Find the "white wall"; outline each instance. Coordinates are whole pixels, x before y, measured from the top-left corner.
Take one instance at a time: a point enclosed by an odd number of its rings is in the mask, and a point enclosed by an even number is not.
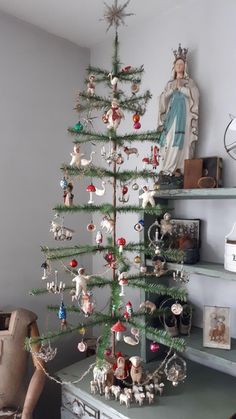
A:
[[[226,155],[223,144],[223,136],[225,128],[229,120],[228,113],[235,114],[235,69],[236,65],[235,42],[235,28],[236,2],[232,0],[222,2],[211,0],[188,0],[185,7],[173,8],[173,10],[153,17],[140,26],[133,29],[125,28],[121,30],[120,40],[121,48],[120,52],[121,62],[125,65],[139,65],[144,64],[145,70],[142,86],[151,90],[153,94],[153,98],[141,122],[144,130],[156,128],[158,102],[159,96],[170,76],[173,56],[171,51],[177,47],[179,42],[184,46],[189,48],[188,60],[190,76],[194,79],[200,90],[200,135],[196,157],[213,156],[222,156],[224,163],[224,187],[236,186],[236,163]],[[224,237],[230,230],[235,220],[235,201],[227,201],[211,200],[176,203],[176,217],[191,218],[199,218],[203,220],[202,237],[202,259],[212,261],[223,262],[224,249]],[[189,286],[189,298],[197,307],[195,319],[197,324],[202,324],[202,311],[203,305],[215,305],[230,306],[232,310],[232,335],[236,337],[236,324],[234,320],[236,312],[235,293],[235,283],[212,278],[192,276]],[[109,41],[93,48],[91,52],[91,63],[95,65],[110,69],[112,48]],[[124,217],[121,231],[129,231],[130,237],[134,239],[133,225],[136,221],[130,217]],[[132,131],[132,116],[127,114],[126,120],[119,132]],[[144,155],[146,146],[140,146],[140,154]]]
[[[1,57],[0,80],[0,130],[1,142],[0,165],[0,186],[2,193],[0,226],[0,258],[1,276],[0,309],[19,306],[31,309],[38,313],[40,329],[44,331],[47,325],[51,331],[60,325],[55,312],[47,315],[46,303],[59,304],[59,296],[33,297],[28,294],[31,289],[43,287],[41,264],[44,260],[40,245],[59,246],[49,231],[49,224],[54,215],[52,209],[55,204],[63,203],[62,194],[59,182],[62,177],[60,169],[61,163],[70,161],[70,153],[73,149],[72,138],[67,132],[67,127],[77,122],[77,115],[73,110],[76,92],[82,88],[86,68],[89,62],[89,51],[6,15],[0,14],[0,53]],[[87,217],[81,216],[65,216],[66,223],[75,228],[76,233],[72,243],[81,242],[88,239],[82,225],[87,222]],[[75,188],[75,202],[79,202],[79,197],[87,200],[87,194],[77,181]],[[64,278],[68,284],[72,279],[64,274],[64,269],[59,263],[60,279]]]

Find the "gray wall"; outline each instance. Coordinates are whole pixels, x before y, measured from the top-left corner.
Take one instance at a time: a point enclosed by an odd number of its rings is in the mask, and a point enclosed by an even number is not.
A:
[[[15,307],[19,306],[31,309],[38,314],[40,329],[45,331],[47,327],[52,331],[60,325],[55,313],[47,314],[46,303],[58,304],[60,296],[36,297],[29,296],[29,290],[43,286],[41,278],[42,274],[40,266],[44,259],[39,245],[57,246],[49,230],[49,224],[54,215],[52,209],[54,205],[62,202],[62,191],[59,184],[62,175],[60,171],[61,163],[70,161],[70,153],[73,149],[72,138],[67,133],[67,127],[77,122],[77,115],[73,110],[76,92],[82,88],[86,68],[89,62],[89,51],[64,40],[50,35],[30,25],[1,13],[0,18],[0,53],[1,57],[0,82],[0,125],[1,129],[0,180],[2,194],[0,228],[0,255],[1,277],[0,309],[5,310],[10,306]],[[66,339],[56,360],[48,367],[55,370],[80,358],[77,348],[79,335]],[[66,222],[77,230],[72,243],[87,241],[86,234],[81,226],[87,222],[87,217],[66,217]],[[87,194],[78,180],[75,187],[75,201],[87,199]],[[71,284],[71,278],[64,274],[64,269],[59,263],[57,267],[60,272],[60,278]],[[40,417],[48,417],[47,412]],[[56,342],[56,346],[60,346],[60,342]],[[55,419],[60,415],[55,413]],[[83,263],[87,266],[85,258]],[[51,386],[53,392],[56,388]]]
[[[222,2],[211,0],[192,0],[186,2],[186,7],[180,7],[153,17],[135,28],[121,30],[120,42],[121,46],[120,57],[124,65],[139,65],[144,64],[145,70],[142,87],[149,88],[153,94],[153,98],[141,123],[144,130],[156,128],[159,96],[170,77],[173,58],[172,50],[178,47],[179,41],[184,46],[189,48],[188,58],[190,75],[198,85],[200,92],[200,134],[196,157],[213,156],[222,156],[224,163],[224,187],[235,186],[236,164],[225,152],[223,144],[223,136],[225,128],[229,120],[228,113],[235,114],[235,68],[236,64],[235,43],[235,28],[234,17],[236,13],[236,2],[232,0]],[[184,218],[199,218],[203,220],[202,237],[202,259],[223,263],[224,252],[224,237],[230,231],[235,219],[235,206],[234,201],[214,201],[186,202],[176,204],[176,216]],[[236,336],[236,324],[234,320],[236,312],[235,296],[235,282],[196,276],[192,276],[189,286],[189,298],[196,307],[195,321],[198,326],[202,324],[203,305],[231,306],[232,336]],[[91,50],[91,63],[105,68],[110,68],[111,58],[111,42],[107,42],[97,46]],[[135,238],[133,228],[135,222],[134,217],[123,217],[123,223],[120,230],[133,239]],[[120,128],[120,132],[132,131],[132,120],[131,115],[127,115],[126,120]],[[141,157],[145,155],[144,147],[139,146]],[[137,160],[133,159],[134,168]],[[132,165],[131,158],[128,166]]]

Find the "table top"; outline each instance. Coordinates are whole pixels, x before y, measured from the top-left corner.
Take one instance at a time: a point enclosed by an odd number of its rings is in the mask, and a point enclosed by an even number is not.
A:
[[[110,411],[118,413],[117,417],[121,414],[130,419],[170,419],[228,419],[236,410],[236,378],[190,361],[187,361],[187,377],[184,382],[175,387],[165,380],[165,385],[164,392],[162,397],[156,397],[154,404],[148,406],[147,402],[141,407],[132,402],[130,409],[113,400],[105,400],[104,396],[90,394],[90,380],[92,380],[92,371],[80,382],[76,384],[69,384],[65,387],[75,394],[77,388],[80,390],[80,397],[84,395],[89,396],[91,403],[99,409],[105,409],[108,415]],[[75,381],[88,369],[91,364],[95,362],[95,357],[89,357],[57,372],[57,376],[64,382]],[[153,371],[158,365],[153,362],[146,365],[145,370]]]

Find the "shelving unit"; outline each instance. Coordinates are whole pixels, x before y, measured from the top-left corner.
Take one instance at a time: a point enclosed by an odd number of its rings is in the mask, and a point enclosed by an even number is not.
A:
[[[231,339],[231,349],[229,350],[216,349],[203,347],[203,333],[202,329],[193,326],[190,337],[186,338],[187,346],[185,353],[183,354],[186,358],[195,362],[212,368],[219,371],[223,372],[236,377],[236,339]],[[167,204],[169,200],[203,199],[207,200],[216,199],[236,199],[236,188],[219,188],[217,189],[189,189],[167,190],[158,190],[155,196],[158,202]],[[195,264],[191,265],[184,264],[184,269],[191,274],[207,277],[218,278],[229,281],[236,281],[236,273],[225,270],[223,264],[201,261]],[[146,341],[142,343],[141,352],[146,361],[152,360],[148,351],[147,334]],[[180,269],[183,265],[176,263],[168,263],[167,265],[170,271]],[[150,259],[146,259],[146,266],[152,266]]]

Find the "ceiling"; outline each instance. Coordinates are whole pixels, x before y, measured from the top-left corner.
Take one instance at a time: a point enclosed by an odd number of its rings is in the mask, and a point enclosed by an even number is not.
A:
[[[112,30],[106,33],[107,23],[101,20],[104,13],[104,0],[0,0],[0,11],[10,14],[24,21],[32,24],[50,33],[73,42],[83,47],[91,48],[95,44],[104,40]],[[127,17],[125,21],[129,27],[140,24],[150,17],[167,12],[181,6],[190,0],[131,0],[125,11],[127,13],[135,13],[135,16]],[[113,5],[113,0],[105,0],[106,4]],[[124,4],[126,0],[118,0],[118,5]]]

